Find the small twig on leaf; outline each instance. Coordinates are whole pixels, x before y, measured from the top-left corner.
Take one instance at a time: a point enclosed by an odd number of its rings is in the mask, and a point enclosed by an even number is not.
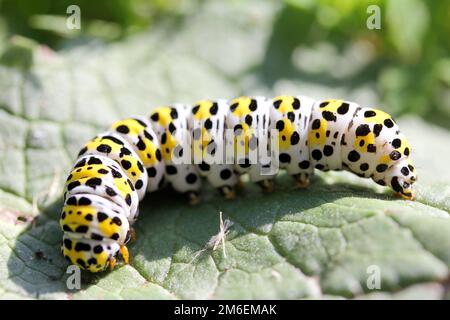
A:
[[[222,243],[223,252],[224,258],[226,258],[225,241],[226,236],[229,232],[229,228],[233,225],[233,222],[227,218],[224,222],[222,216],[222,212],[220,212],[219,215],[220,223],[219,228],[219,232],[215,235],[210,238],[205,247],[209,249],[212,248],[213,251],[215,251],[220,243]]]
[[[187,267],[193,263],[202,253],[209,249],[216,250],[218,246],[222,243],[223,253],[225,259],[226,255],[225,244],[226,236],[229,232],[229,230],[234,223],[230,220],[228,218],[224,221],[222,216],[222,212],[220,212],[219,215],[220,222],[219,227],[219,232],[211,237],[202,249],[198,251],[187,265],[179,271],[183,271]]]

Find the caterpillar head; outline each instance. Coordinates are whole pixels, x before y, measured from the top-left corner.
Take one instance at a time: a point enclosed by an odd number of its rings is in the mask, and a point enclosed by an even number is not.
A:
[[[414,199],[415,195],[414,191],[412,189],[412,184],[417,180],[416,171],[414,166],[409,158],[402,158],[388,169],[385,176],[384,180],[385,184],[389,186],[400,195],[405,198],[410,200]]]
[[[78,266],[82,269],[92,272],[99,272],[103,271],[109,267],[113,268],[116,264],[116,260],[119,255],[121,247],[117,242],[104,242],[88,239],[81,239],[73,238],[66,234],[64,234],[62,246],[62,252],[64,256],[70,263]]]

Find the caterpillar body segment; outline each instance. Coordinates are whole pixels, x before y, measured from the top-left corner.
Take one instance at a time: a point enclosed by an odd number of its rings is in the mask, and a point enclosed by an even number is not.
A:
[[[87,143],[80,151],[79,156],[86,155],[98,155],[105,156],[117,162],[122,168],[126,175],[132,182],[133,186],[137,191],[138,196],[140,201],[145,195],[148,181],[147,174],[144,169],[144,165],[140,157],[136,153],[131,144],[120,135],[113,132],[106,132],[100,134]]]
[[[100,196],[93,194],[86,193],[73,195],[66,199],[61,216],[60,225],[65,233],[63,238],[62,253],[72,264],[76,264],[87,270],[94,272],[101,271],[110,264],[112,260],[116,255],[117,250],[129,240],[130,234],[129,222],[127,218],[126,211],[127,210]]]
[[[215,101],[207,100],[202,100],[193,105],[190,116],[188,118],[190,131],[192,132],[192,156],[198,172],[201,176],[205,177],[210,185],[218,190],[227,198],[233,198],[235,194],[234,186],[238,183],[239,175],[235,171],[232,159],[227,159],[225,130],[227,127],[225,120],[229,111],[229,106],[227,100],[219,100]]]
[[[234,151],[234,164],[235,171],[239,174],[248,173],[251,181],[257,183],[262,187],[264,191],[273,191],[273,179],[277,173],[271,173],[271,157],[269,147],[270,136],[269,132],[270,114],[270,101],[264,97],[249,97],[243,96],[230,101],[229,111],[226,120],[227,127],[233,130],[233,138],[226,141],[230,149]]]
[[[162,157],[159,141],[157,136],[151,128],[148,120],[145,117],[137,116],[117,121],[110,127],[110,131],[114,131],[129,143],[132,147],[134,151],[140,158],[148,176],[147,192],[152,192],[160,189],[164,181],[164,163]]]
[[[313,173],[314,168],[311,164],[309,151],[308,138],[312,108],[315,100],[302,96],[279,96],[271,100],[270,107],[270,129],[278,131],[278,151],[275,156],[278,160],[280,168],[286,170],[288,174],[294,177],[301,186],[306,186],[309,182],[309,178]]]
[[[94,194],[107,199],[111,202],[116,204],[126,209],[126,215],[129,220],[135,220],[138,212],[138,208],[139,200],[138,195],[132,183],[118,164],[107,157],[101,156],[92,156],[82,157],[77,162],[67,178],[66,185],[64,192],[64,200],[75,194]]]
[[[167,184],[180,193],[187,194],[192,203],[198,202],[202,178],[227,198],[234,198],[242,174],[248,173],[251,181],[260,185],[264,191],[273,191],[278,166],[294,178],[298,186],[306,187],[315,170],[346,170],[389,187],[406,199],[414,198],[412,184],[417,180],[416,171],[410,157],[411,147],[391,116],[380,110],[362,107],[352,102],[334,99],[317,101],[304,96],[279,96],[272,99],[258,96],[252,97],[243,96],[232,100],[203,100],[190,105],[178,104],[156,108],[146,117],[136,116],[117,121],[105,132],[98,135],[86,143],[67,179],[60,225],[64,233],[62,251],[68,261],[92,272],[98,272],[115,266],[120,255],[127,264],[129,255],[125,244],[133,237],[132,226],[138,215],[138,205],[147,192],[159,190]]]
[[[198,191],[201,186],[200,176],[191,160],[191,136],[188,125],[188,118],[191,112],[189,106],[178,104],[171,107],[158,107],[149,117],[151,125],[159,140],[163,160],[165,164],[165,177],[167,182],[178,192],[187,194],[192,202],[198,202]]]
[[[69,262],[69,263],[74,264],[85,270],[92,272],[101,272],[112,266],[115,266],[118,253],[120,252],[121,246],[117,241],[102,241],[87,239],[72,238],[70,234],[65,233],[63,236],[62,253]]]
[[[62,213],[61,226],[63,230],[69,234],[73,238],[83,239],[84,238],[101,241],[108,239],[125,243],[129,234],[129,222],[123,209],[115,204],[111,204],[108,200],[96,195],[88,194],[78,194],[69,197],[65,202],[64,208]]]
[[[320,170],[340,170],[345,168],[345,151],[344,153],[345,139],[352,134],[352,130],[351,123],[353,116],[360,106],[350,102],[339,100],[317,101],[312,110],[311,120],[308,137],[308,143],[310,150],[310,157],[312,166]]]

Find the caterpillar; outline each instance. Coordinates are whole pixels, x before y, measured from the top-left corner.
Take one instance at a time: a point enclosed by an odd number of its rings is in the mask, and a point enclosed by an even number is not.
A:
[[[148,116],[130,117],[116,122],[105,132],[99,134],[84,145],[66,181],[60,223],[63,232],[62,253],[69,262],[91,272],[99,272],[116,266],[119,256],[128,264],[129,255],[126,244],[133,236],[132,226],[138,216],[138,205],[147,192],[152,192],[169,185],[178,192],[185,194],[192,204],[199,202],[199,190],[203,179],[228,199],[235,197],[235,190],[242,174],[248,173],[252,182],[258,183],[265,192],[274,190],[275,167],[286,170],[287,174],[292,176],[299,187],[307,187],[314,170],[347,170],[361,177],[370,178],[378,184],[389,187],[404,198],[412,200],[415,196],[411,186],[416,180],[416,171],[410,157],[411,147],[391,116],[380,110],[362,107],[355,103],[341,100],[315,100],[302,96],[279,96],[273,99],[244,96],[231,100],[202,100],[191,106],[180,104],[155,108]],[[252,158],[256,151],[267,157]]]

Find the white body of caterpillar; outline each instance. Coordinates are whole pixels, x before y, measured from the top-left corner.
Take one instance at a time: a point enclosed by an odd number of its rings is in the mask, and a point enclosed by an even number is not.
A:
[[[315,101],[311,98],[300,96],[280,96],[273,99],[246,96],[231,100],[203,100],[191,106],[180,104],[157,108],[147,117],[132,117],[115,122],[108,131],[100,134],[88,142],[79,153],[79,157],[67,180],[64,196],[64,205],[60,223],[64,233],[62,252],[70,262],[92,272],[98,272],[114,266],[119,252],[128,262],[128,252],[124,244],[131,238],[130,227],[138,215],[138,203],[146,193],[157,190],[169,183],[176,191],[187,194],[192,203],[197,202],[202,176],[227,198],[233,198],[241,174],[248,173],[252,181],[257,183],[266,191],[273,190],[276,172],[268,171],[275,163],[295,179],[298,185],[306,187],[314,170],[347,170],[363,177],[372,178],[376,183],[388,186],[408,200],[413,198],[412,184],[416,179],[415,169],[410,159],[411,149],[394,120],[383,111],[361,107],[355,103],[339,100]],[[267,152],[269,162],[255,161],[251,157],[255,150]]]

